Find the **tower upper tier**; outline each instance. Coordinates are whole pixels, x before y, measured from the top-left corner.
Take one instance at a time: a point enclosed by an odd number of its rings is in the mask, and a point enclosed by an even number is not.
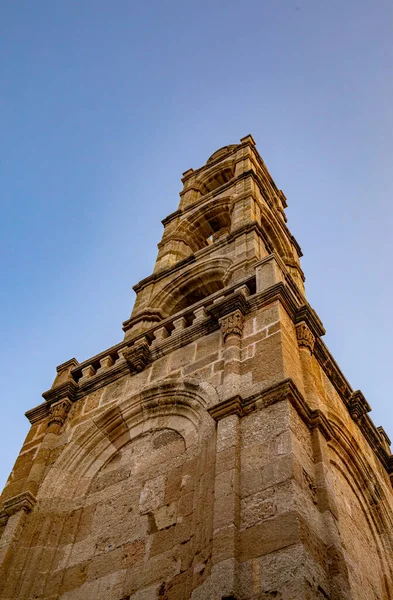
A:
[[[255,263],[273,252],[279,257],[300,293],[304,294],[304,278],[300,265],[301,250],[286,224],[285,209],[287,205],[285,195],[276,186],[256,148],[254,139],[249,134],[236,144],[223,147],[212,154],[203,167],[186,170],[182,178],[183,187],[178,209],[163,220],[164,230],[153,274],[140,282],[134,288],[137,295],[131,318],[123,324],[127,339],[148,329],[155,323],[188,307],[229,285],[233,285],[254,273]]]

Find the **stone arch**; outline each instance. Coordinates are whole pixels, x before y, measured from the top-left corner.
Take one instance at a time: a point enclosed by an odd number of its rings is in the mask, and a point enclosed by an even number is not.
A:
[[[344,549],[347,553],[355,556],[357,551],[357,545],[364,545],[364,540],[368,538],[374,547],[375,553],[370,548],[359,556],[368,566],[369,554],[373,556],[373,565],[369,585],[381,586],[378,597],[375,589],[364,597],[369,600],[384,599],[391,596],[392,590],[392,569],[384,557],[391,553],[391,541],[388,533],[391,528],[391,520],[386,509],[386,496],[380,483],[373,474],[376,470],[371,468],[356,441],[342,422],[338,418],[330,416],[330,421],[336,435],[329,443],[331,471],[336,501],[339,517],[339,527]],[[356,527],[350,521],[347,513],[354,510]],[[361,585],[349,572],[352,586]],[[354,561],[347,556],[346,561],[349,566]],[[365,576],[364,570],[359,567],[359,571]]]
[[[75,600],[83,597],[101,600],[131,596],[141,589],[156,590],[185,584],[183,573],[188,572],[186,593],[191,596],[192,588],[199,584],[192,575],[199,564],[210,559],[211,553],[215,451],[215,423],[205,408],[217,400],[217,393],[212,386],[193,378],[182,380],[167,378],[108,407],[88,423],[75,429],[75,434],[51,467],[40,489],[35,507],[29,516],[26,549],[22,543],[15,558],[17,564],[23,561],[39,574],[38,579],[16,579],[12,597]]]
[[[206,407],[212,402],[216,392],[213,388],[193,378],[180,381],[168,379],[154,384],[135,395],[127,398],[114,406],[110,406],[103,412],[86,425],[77,428],[74,438],[70,440],[65,449],[60,455],[41,486],[37,499],[53,497],[67,491],[67,495],[78,486],[78,479],[91,478],[95,469],[109,460],[110,456],[125,444],[150,431],[164,428],[176,431],[183,437],[186,449],[196,444],[200,436],[200,425],[203,415],[207,414]]]
[[[233,178],[235,170],[235,165],[233,160],[227,160],[214,165],[208,169],[204,169],[195,180],[194,187],[199,190],[202,196],[214,191],[214,190],[228,182]]]
[[[185,215],[177,228],[170,237],[171,240],[176,240],[181,241],[188,245],[193,253],[209,245],[209,238],[212,237],[214,242],[217,236],[230,231],[231,223],[231,219],[232,197],[223,197],[200,207]]]
[[[225,287],[228,283],[230,275],[231,260],[227,258],[214,258],[200,262],[171,280],[150,302],[150,307],[154,309],[160,309],[164,316],[172,315],[188,307]]]
[[[281,257],[284,261],[293,260],[293,250],[286,236],[282,234],[276,226],[274,217],[271,211],[266,207],[262,205],[260,214],[261,218],[261,227],[266,233],[273,246],[273,248]]]

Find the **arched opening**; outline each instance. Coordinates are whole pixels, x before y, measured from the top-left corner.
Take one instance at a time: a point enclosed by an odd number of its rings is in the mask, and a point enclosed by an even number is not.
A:
[[[232,179],[233,175],[233,168],[231,164],[224,167],[221,166],[217,169],[213,169],[207,173],[205,177],[199,181],[201,191],[204,195],[209,193],[228,182]]]
[[[200,263],[192,268],[187,272],[183,273],[173,280],[162,290],[157,295],[152,301],[151,306],[160,309],[165,316],[173,315],[191,306],[224,288],[228,284],[229,271],[231,264],[231,259],[221,258],[207,260]]]
[[[227,197],[210,203],[206,206],[200,207],[187,216],[181,223],[176,231],[173,235],[173,239],[182,239],[194,253],[222,239],[229,233],[231,225],[231,199]]]

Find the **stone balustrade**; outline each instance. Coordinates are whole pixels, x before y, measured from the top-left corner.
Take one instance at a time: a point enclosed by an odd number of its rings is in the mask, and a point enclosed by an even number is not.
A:
[[[124,364],[126,360],[122,353],[128,353],[130,349],[136,347],[142,343],[150,348],[152,353],[164,343],[181,335],[185,335],[189,329],[197,326],[201,326],[212,318],[210,309],[232,295],[240,292],[247,298],[250,294],[250,290],[246,283],[235,289],[223,290],[221,294],[206,299],[206,303],[201,302],[197,304],[192,308],[185,309],[181,315],[177,314],[162,321],[144,333],[142,337],[129,344],[123,343],[110,349],[86,362],[82,363],[73,369],[72,373],[73,377],[77,383],[82,384],[93,378],[104,375],[107,371],[115,369]]]

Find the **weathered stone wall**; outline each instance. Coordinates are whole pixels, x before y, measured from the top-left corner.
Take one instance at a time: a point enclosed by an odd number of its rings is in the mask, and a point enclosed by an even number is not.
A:
[[[201,170],[186,172],[179,213],[168,218],[155,274],[137,286],[138,300],[131,320],[125,323],[126,340],[79,365],[74,358],[60,366],[52,388],[44,394],[45,402],[27,413],[32,425],[0,500],[0,599],[83,600],[337,600],[387,600],[393,598],[393,499],[392,488],[393,460],[385,432],[370,421],[367,400],[351,388],[322,341],[323,326],[304,297],[296,244],[286,228],[283,210],[286,198],[275,187],[249,136],[240,144],[217,151]],[[192,224],[201,226],[192,243],[203,242],[211,229],[217,237],[206,248],[192,249],[192,262],[177,264]],[[225,226],[252,224],[249,230],[234,235]],[[192,217],[195,206],[206,202],[210,209],[201,211]],[[240,195],[227,202],[228,185]]]
[[[60,434],[47,433],[47,420],[33,424],[2,497],[3,502],[29,489],[32,469],[46,444],[50,446],[35,507],[24,518],[24,524],[6,558],[1,598],[103,598],[117,600],[125,598],[197,599],[231,597],[243,600],[254,598],[348,598],[371,600],[391,598],[391,531],[392,499],[389,477],[313,354],[308,351],[316,397],[332,429],[327,433],[314,428],[291,394],[281,390],[287,380],[313,403],[312,391],[306,389],[294,323],[278,300],[244,317],[241,346],[241,368],[238,374],[243,409],[222,408],[225,383],[226,341],[220,329],[160,358],[134,377],[127,375],[73,403]]]

